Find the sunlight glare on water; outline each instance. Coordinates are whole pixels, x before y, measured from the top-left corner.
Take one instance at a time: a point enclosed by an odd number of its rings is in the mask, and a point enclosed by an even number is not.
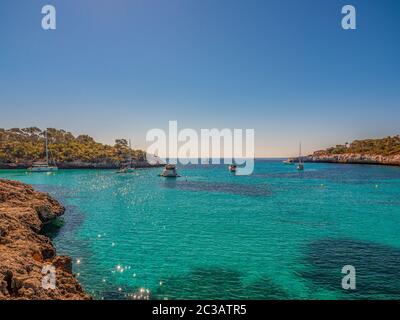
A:
[[[116,174],[114,170],[62,170],[53,174],[28,174],[23,170],[0,171],[0,177],[19,180],[34,185],[36,189],[48,192],[67,207],[61,228],[46,228],[59,253],[73,256],[74,270],[85,289],[97,299],[335,299],[384,298],[399,299],[400,292],[400,168],[377,166],[321,164],[307,164],[304,173],[298,173],[293,166],[285,166],[280,161],[258,160],[253,176],[237,177],[228,172],[226,166],[190,166],[178,168],[183,177],[175,180],[157,177],[160,169],[139,169],[133,174]],[[341,268],[349,263],[357,268],[357,291],[351,292],[341,290]]]

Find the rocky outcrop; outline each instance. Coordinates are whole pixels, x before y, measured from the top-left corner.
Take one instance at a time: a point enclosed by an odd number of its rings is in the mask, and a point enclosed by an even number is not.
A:
[[[41,226],[64,213],[64,208],[47,194],[35,191],[31,186],[18,182],[0,179],[0,300],[17,299],[38,299],[42,300],[53,299],[62,300],[67,299],[78,300],[90,298],[83,290],[72,273],[72,263],[71,258],[64,256],[57,256],[56,251],[49,238],[40,234]],[[55,289],[42,284],[44,276],[42,272],[46,266],[53,266],[55,271]]]
[[[320,154],[316,153],[316,154],[308,156],[303,158],[303,161],[308,162],[336,163],[359,164],[372,164],[385,165],[400,166],[400,155],[386,156],[378,155],[356,154],[351,153],[343,154]]]

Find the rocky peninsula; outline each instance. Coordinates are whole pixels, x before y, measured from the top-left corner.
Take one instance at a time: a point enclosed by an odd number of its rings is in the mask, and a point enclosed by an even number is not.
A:
[[[64,207],[47,194],[35,191],[31,186],[19,182],[0,179],[0,300],[83,300],[92,299],[83,290],[72,272],[72,262],[70,257],[57,255],[56,251],[49,238],[39,233],[43,226],[64,213]],[[45,289],[42,284],[43,276],[42,271],[44,267],[50,265],[55,267],[56,281],[54,289]]]
[[[398,134],[397,136],[378,139],[374,139],[356,140],[351,143],[346,143],[343,145],[338,145],[327,149],[314,152],[313,154],[302,158],[303,161],[308,162],[338,163],[349,164],[366,164],[381,165],[400,166],[400,137]]]
[[[331,163],[354,164],[360,164],[381,165],[400,166],[400,155],[387,156],[379,155],[358,154],[348,153],[343,154],[324,154],[320,155],[316,154],[305,157],[303,159],[304,162],[310,162]]]

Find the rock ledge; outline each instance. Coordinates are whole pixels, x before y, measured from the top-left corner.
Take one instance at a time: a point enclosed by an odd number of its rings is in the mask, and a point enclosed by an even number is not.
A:
[[[19,182],[0,179],[0,300],[81,300],[92,299],[82,289],[72,272],[72,262],[70,257],[56,255],[56,251],[49,238],[39,233],[43,225],[64,213],[64,207],[45,193],[37,192],[30,186]],[[56,289],[43,289],[42,282],[43,276],[42,271],[46,265],[53,265],[56,271]]]
[[[303,158],[303,161],[308,162],[334,163],[353,164],[362,164],[381,165],[396,166],[400,166],[400,155],[386,156],[380,155],[358,154],[346,153],[348,154],[330,154],[328,155],[315,153],[315,154],[308,156]]]

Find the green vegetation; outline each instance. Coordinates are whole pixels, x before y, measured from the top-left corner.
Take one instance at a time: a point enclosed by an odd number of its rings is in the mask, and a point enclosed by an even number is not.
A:
[[[138,150],[129,150],[127,141],[124,139],[117,139],[114,146],[105,145],[97,142],[91,137],[87,135],[80,135],[76,137],[69,132],[52,128],[48,128],[48,132],[49,150],[52,160],[59,163],[77,161],[91,163],[98,163],[106,161],[122,161],[126,160],[130,152],[133,159],[141,161],[144,160],[145,152]],[[45,142],[44,133],[46,132],[34,127],[20,129],[18,128],[7,129],[0,129],[0,163],[23,163],[43,160],[45,156]]]
[[[380,139],[376,139],[356,140],[350,144],[346,143],[345,145],[337,145],[336,147],[332,147],[322,151],[317,151],[314,155],[322,155],[345,154],[355,154],[376,155],[391,156],[400,154],[400,136],[398,135],[393,137],[388,137]]]

